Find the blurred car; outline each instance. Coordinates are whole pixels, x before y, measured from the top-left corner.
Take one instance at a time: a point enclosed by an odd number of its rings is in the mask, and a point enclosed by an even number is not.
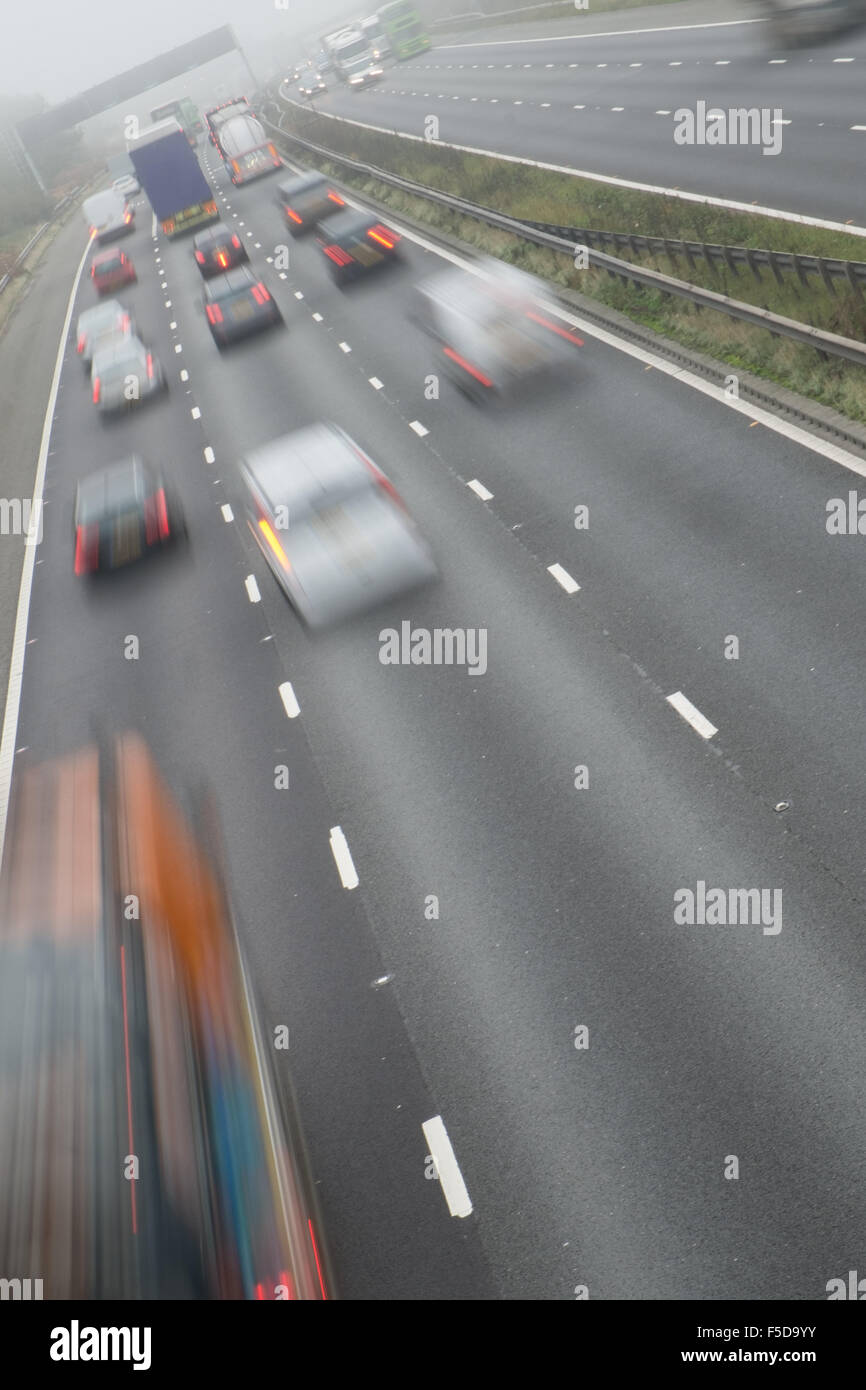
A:
[[[436,577],[436,567],[430,551],[389,480],[346,433],[335,425],[321,423],[275,439],[247,454],[240,465],[247,522],[270,568],[303,622],[312,628],[322,628]]]
[[[137,283],[137,274],[132,260],[118,247],[97,253],[91,265],[91,277],[94,287],[100,295],[116,290],[127,284]]]
[[[195,236],[193,243],[195,259],[203,278],[218,273],[248,261],[248,254],[239,236],[231,231],[224,223],[218,222]]]
[[[74,570],[78,576],[119,568],[169,544],[186,538],[186,525],[180,503],[168,488],[162,471],[147,464],[139,454],[85,476],[77,485],[74,510],[75,550]]]
[[[134,332],[134,325],[131,314],[117,299],[104,301],[79,315],[76,332],[76,350],[84,366],[89,372],[95,349],[106,345],[107,340],[117,337],[123,337]]]
[[[207,280],[204,288],[203,301],[210,331],[217,347],[221,349],[230,343],[252,334],[284,322],[282,314],[264,283],[256,278],[248,266],[243,265]]]
[[[299,86],[299,90],[300,94],[308,97],[312,97],[327,91],[327,86],[321,74],[317,72],[311,71],[301,75]]]
[[[352,210],[336,217],[325,226],[317,228],[316,238],[329,262],[329,269],[334,280],[339,284],[379,269],[399,258],[398,245],[402,238],[373,215]]]
[[[134,175],[126,174],[115,179],[112,184],[112,188],[126,198],[139,194],[141,190],[138,179]]]
[[[537,282],[525,273],[487,257],[479,262],[480,275],[450,268],[415,287],[409,316],[440,344],[444,372],[465,394],[478,401],[500,395],[523,379],[563,366],[574,360],[573,348],[583,346],[583,341],[559,322],[550,303],[545,299]]]
[[[276,201],[282,210],[288,230],[294,238],[314,229],[325,217],[345,209],[345,201],[332,187],[324,175],[315,172],[281,182],[277,187]]]
[[[92,399],[100,414],[108,414],[133,407],[168,388],[160,362],[136,335],[130,334],[120,338],[111,340],[94,353],[91,366]]]

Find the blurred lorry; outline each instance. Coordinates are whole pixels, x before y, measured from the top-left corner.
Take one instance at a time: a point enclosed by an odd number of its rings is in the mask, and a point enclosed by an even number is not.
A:
[[[251,115],[234,115],[219,125],[219,144],[225,166],[232,183],[238,185],[282,168],[282,161],[274,144],[268,137],[259,121]]]
[[[173,237],[188,230],[218,219],[218,211],[214,195],[201,169],[196,155],[175,118],[169,118],[142,130],[137,138],[128,142],[128,148],[137,177],[166,236]]]
[[[245,116],[254,117],[254,112],[245,96],[230,99],[205,111],[204,118],[209,137],[220,153],[224,157],[220,139],[220,130],[225,123],[239,116]]]
[[[152,123],[157,123],[168,118],[173,117],[177,120],[192,147],[196,146],[198,136],[204,132],[204,126],[198,109],[188,97],[170,101],[152,110],[150,114]]]
[[[170,789],[140,736],[127,732],[16,772],[0,893],[0,1268],[10,1273],[37,1271],[44,1299],[160,1299],[321,1300],[334,1296],[329,1263],[290,1080],[274,1049],[266,1045],[219,858],[219,832],[208,797]]]

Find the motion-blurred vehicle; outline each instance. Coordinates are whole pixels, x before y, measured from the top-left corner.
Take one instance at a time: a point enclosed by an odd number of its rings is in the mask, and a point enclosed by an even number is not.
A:
[[[239,236],[223,223],[220,222],[196,235],[193,244],[195,259],[202,276],[206,278],[246,262],[249,258],[245,247]]]
[[[125,337],[136,330],[130,313],[116,298],[103,302],[79,315],[76,331],[76,351],[89,374],[94,352],[108,343],[112,339]]]
[[[451,267],[415,287],[409,316],[440,345],[442,370],[467,396],[479,401],[502,395],[521,381],[574,362],[574,348],[583,346],[582,340],[559,322],[536,281],[523,272],[487,257],[478,262],[478,274]]]
[[[330,273],[338,285],[361,277],[399,259],[398,244],[402,238],[373,215],[352,210],[330,220],[325,226],[317,228],[316,238],[329,262]]]
[[[159,360],[136,335],[130,334],[121,338],[113,339],[93,353],[91,369],[92,400],[101,415],[108,415],[134,408],[154,396],[169,389]]]
[[[123,196],[112,188],[104,190],[86,199],[82,206],[83,215],[95,240],[100,245],[130,234],[135,231],[135,214]]]
[[[866,24],[866,0],[758,0],[758,7],[769,21],[767,27],[771,45],[786,48],[805,47],[856,29]]]
[[[361,19],[359,27],[361,32],[367,40],[374,60],[380,62],[387,57],[391,56],[391,48],[378,14],[373,14]]]
[[[239,464],[248,524],[275,577],[303,622],[313,629],[325,627],[436,577],[436,567],[427,545],[388,478],[340,427],[323,423],[282,436],[248,453]]]
[[[296,238],[315,229],[318,223],[328,216],[345,209],[345,200],[333,188],[325,176],[314,172],[282,181],[277,187],[276,200],[282,211],[290,234]]]
[[[90,274],[94,287],[100,295],[114,291],[128,284],[137,282],[137,274],[132,260],[118,247],[99,252],[92,261]]]
[[[237,186],[281,169],[283,163],[274,143],[267,135],[259,120],[251,115],[241,114],[222,122],[218,127],[219,146],[225,168],[233,185]]]
[[[291,1081],[281,1054],[267,1045],[228,890],[212,798],[166,782],[141,736],[126,732],[40,764],[16,760],[0,899],[0,1268],[11,1283],[34,1272],[40,1282],[36,1298],[67,1300],[322,1300],[335,1296],[330,1264]]]
[[[239,339],[284,323],[283,316],[263,281],[257,279],[248,266],[243,265],[207,280],[204,290],[203,303],[211,334],[219,350]]]
[[[349,29],[333,41],[330,50],[336,75],[342,81],[355,90],[371,85],[381,80],[384,74],[382,66],[374,59],[368,38],[357,29]]]
[[[299,91],[301,95],[308,97],[313,97],[327,91],[327,85],[319,72],[311,70],[301,74],[299,85]]]
[[[171,238],[219,219],[216,200],[199,164],[197,156],[176,118],[169,117],[139,131],[138,135],[129,141],[129,152],[137,176],[166,237]]]
[[[120,195],[125,198],[129,198],[140,193],[141,189],[138,180],[132,175],[126,174],[115,178],[112,184],[112,188]]]
[[[126,459],[88,475],[77,484],[74,510],[75,574],[79,576],[113,570],[137,561],[153,551],[186,539],[186,526],[181,505],[167,485],[163,471],[147,463],[140,455],[132,455]]]

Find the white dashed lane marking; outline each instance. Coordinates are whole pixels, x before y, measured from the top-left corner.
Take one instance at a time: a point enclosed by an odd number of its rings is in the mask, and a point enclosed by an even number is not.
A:
[[[579,591],[580,586],[564,568],[558,564],[548,565],[548,571],[556,580],[566,592],[570,594]]]
[[[291,682],[285,681],[279,687],[279,693],[288,718],[294,719],[300,715],[300,707],[295,695]]]
[[[329,844],[344,888],[353,889],[359,885],[359,878],[356,871],[345,835],[340,826],[331,828]]]
[[[488,501],[493,499],[493,494],[477,479],[468,481],[467,485],[481,500]]]
[[[667,701],[694,730],[704,739],[711,739],[719,730],[679,691],[667,696]]]
[[[246,576],[245,583],[246,590],[249,598],[252,603],[257,603],[261,601],[261,595],[254,574]]]
[[[431,1156],[434,1162],[441,1189],[451,1215],[456,1217],[465,1218],[471,1214],[473,1207],[448,1134],[441,1116],[436,1116],[422,1124],[422,1130]]]

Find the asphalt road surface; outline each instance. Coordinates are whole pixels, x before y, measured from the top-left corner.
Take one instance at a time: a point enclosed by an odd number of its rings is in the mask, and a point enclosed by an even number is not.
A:
[[[402,266],[341,293],[314,241],[291,243],[288,271],[273,264],[284,234],[269,178],[235,191],[207,153],[221,208],[282,308],[288,326],[219,355],[207,329],[190,242],[153,239],[145,201],[128,247],[140,278],[125,298],[170,376],[170,395],[114,426],[98,420],[70,336],[48,462],[44,535],[34,579],[15,762],[44,759],[86,743],[93,729],[140,728],[170,779],[207,776],[221,810],[234,900],[269,1027],[289,1023],[291,1065],[342,1293],[350,1298],[571,1298],[582,1284],[593,1299],[823,1298],[827,1280],[858,1266],[866,1211],[863,867],[866,749],[858,733],[866,660],[858,615],[866,598],[861,537],[827,535],[826,502],[857,487],[858,477],[822,453],[692,388],[639,352],[621,352],[587,328],[570,380],[485,412],[436,377],[436,349],[406,318],[411,284],[443,264],[435,251],[406,236]],[[333,633],[313,639],[299,626],[242,523],[234,469],[245,449],[322,418],[342,424],[390,475],[438,556],[439,582]],[[72,500],[76,478],[135,449],[170,470],[186,508],[192,547],[89,591],[72,576]],[[487,668],[382,665],[380,632],[402,624],[484,630]],[[698,886],[767,891],[775,916],[739,926],[677,924],[674,895]],[[422,1123],[441,1115],[474,1210],[454,1217],[430,1169]],[[328,840],[334,826],[344,831],[360,886],[344,889]],[[71,225],[51,255],[76,265],[85,238]],[[678,691],[711,723],[709,738],[668,701]],[[288,720],[278,688],[290,680],[301,714]],[[290,789],[274,790],[274,767],[289,765]],[[127,635],[139,636],[140,659],[123,658]],[[588,529],[575,528],[575,507],[588,507]],[[93,300],[85,275],[75,311]]]
[[[429,116],[437,117],[439,140],[593,173],[863,226],[862,185],[866,136],[863,104],[866,32],[849,34],[805,50],[773,49],[764,24],[754,22],[757,7],[688,5],[655,6],[619,15],[563,19],[556,36],[539,29],[479,32],[449,39],[418,58],[387,66],[382,83],[356,92],[336,83],[314,103],[316,110],[423,137]],[[677,111],[697,112],[700,101],[706,110],[754,109],[765,114],[757,144],[676,143]]]

